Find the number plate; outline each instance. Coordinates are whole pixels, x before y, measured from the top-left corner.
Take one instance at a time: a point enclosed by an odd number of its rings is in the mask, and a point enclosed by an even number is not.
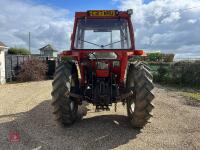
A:
[[[109,17],[116,16],[117,15],[117,11],[113,10],[90,10],[92,11],[88,11],[89,16],[94,16],[105,17]]]

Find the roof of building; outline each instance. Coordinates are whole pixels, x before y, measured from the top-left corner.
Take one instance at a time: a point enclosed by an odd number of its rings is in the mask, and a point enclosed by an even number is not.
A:
[[[54,49],[52,45],[49,44],[39,49],[41,51],[53,51],[57,52],[58,51]]]
[[[7,47],[4,43],[0,41],[0,47]]]

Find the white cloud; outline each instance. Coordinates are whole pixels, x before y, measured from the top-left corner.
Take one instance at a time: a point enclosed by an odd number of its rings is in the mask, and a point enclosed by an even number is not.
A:
[[[136,40],[136,48],[140,49],[144,49],[148,51],[156,50],[160,50],[164,52],[173,52],[182,57],[185,55],[193,57],[200,57],[200,18],[200,0],[175,0],[177,1],[171,0],[154,0],[147,4],[144,3],[143,0],[117,0],[120,4],[119,9],[126,10],[132,8],[134,12],[132,18],[135,30]],[[192,8],[194,9],[187,9]]]
[[[178,12],[172,12],[169,17],[166,18],[161,21],[161,23],[172,23],[179,20],[180,18],[181,20],[180,13]]]
[[[4,42],[9,46],[17,46],[28,47],[28,33],[31,32],[31,47],[34,53],[38,52],[39,48],[49,43],[53,45],[56,49],[61,50],[69,48],[69,43],[70,35],[72,28],[72,21],[68,20],[67,19],[68,10],[63,9],[59,9],[48,7],[49,6],[35,4],[30,1],[24,0],[1,0],[0,3],[1,8],[0,11],[0,41]]]
[[[187,21],[189,22],[187,23],[195,24],[197,21],[197,19],[191,19]]]

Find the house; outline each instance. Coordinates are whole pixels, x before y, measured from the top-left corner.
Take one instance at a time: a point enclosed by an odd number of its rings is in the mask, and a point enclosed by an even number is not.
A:
[[[52,58],[56,58],[57,56],[57,50],[56,50],[49,44],[39,49],[40,51],[40,56],[45,57]]]
[[[0,41],[0,84],[5,84],[6,83],[5,74],[5,52],[6,52],[8,48],[5,44]]]

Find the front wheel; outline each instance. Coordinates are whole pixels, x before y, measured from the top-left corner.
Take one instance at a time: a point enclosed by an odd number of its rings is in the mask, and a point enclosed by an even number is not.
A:
[[[144,126],[145,126],[149,119],[152,115],[150,114],[152,110],[154,107],[152,103],[152,101],[154,98],[154,96],[151,91],[154,88],[152,80],[153,80],[153,77],[149,70],[150,70],[149,67],[144,64],[140,62],[136,63],[131,63],[129,66],[127,74],[127,80],[126,82],[127,90],[132,90],[134,94],[128,99],[127,100],[127,109],[128,117],[132,126],[141,128]]]

